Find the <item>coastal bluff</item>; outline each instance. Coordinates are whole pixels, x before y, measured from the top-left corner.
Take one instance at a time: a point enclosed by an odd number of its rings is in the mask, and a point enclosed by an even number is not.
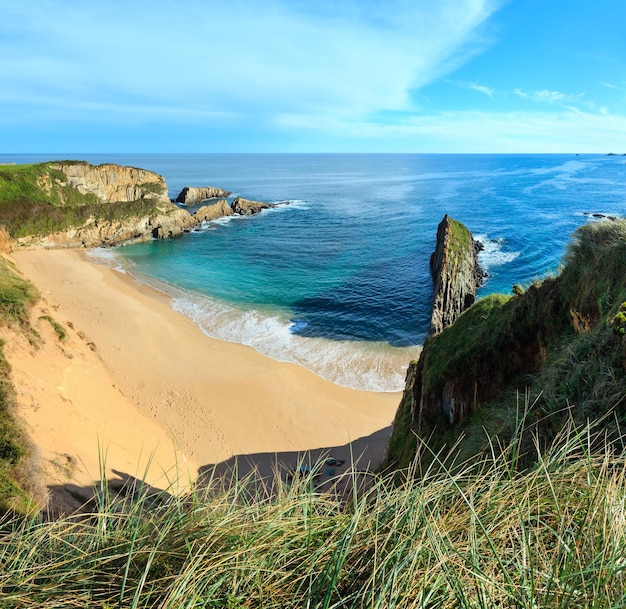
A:
[[[566,253],[562,269],[558,275],[535,281],[527,287],[515,286],[511,294],[491,294],[475,301],[449,326],[426,339],[420,358],[409,365],[403,397],[397,412],[383,468],[402,468],[412,464],[422,468],[441,458],[461,463],[491,454],[494,449],[500,450],[522,434],[526,443],[522,449],[529,455],[550,445],[565,425],[586,425],[591,418],[603,417],[602,430],[609,436],[621,437],[626,415],[620,405],[626,390],[626,289],[623,284],[626,265],[626,221],[601,219],[582,226],[575,232]]]
[[[230,215],[252,215],[277,204],[237,198],[230,204],[224,199],[204,206],[192,213],[169,199],[167,185],[163,176],[147,170],[108,163],[96,166],[83,161],[55,161],[32,165],[0,165],[0,226],[4,226],[17,248],[79,248],[108,247],[179,236],[206,222]],[[230,196],[230,191],[215,187],[185,187],[177,199],[183,206],[213,198]]]

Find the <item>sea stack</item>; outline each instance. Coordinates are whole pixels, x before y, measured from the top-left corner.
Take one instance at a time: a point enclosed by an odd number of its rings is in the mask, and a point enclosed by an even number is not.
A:
[[[434,294],[429,335],[435,335],[454,322],[460,314],[475,302],[477,288],[481,286],[486,275],[478,262],[477,255],[483,248],[482,244],[474,239],[470,231],[461,223],[451,218],[446,214],[438,227],[436,247],[430,259],[430,266],[434,284]]]

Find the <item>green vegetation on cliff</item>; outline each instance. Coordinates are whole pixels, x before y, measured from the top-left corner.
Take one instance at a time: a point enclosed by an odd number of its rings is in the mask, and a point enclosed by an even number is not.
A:
[[[98,221],[123,221],[160,212],[150,195],[162,195],[164,186],[156,183],[145,182],[136,186],[145,193],[146,198],[128,202],[103,202],[93,193],[83,193],[69,184],[67,176],[52,163],[43,163],[30,165],[0,165],[0,226],[4,226],[13,239],[29,236],[42,236],[82,226],[91,219]],[[62,161],[64,166],[85,164],[80,162]]]
[[[0,515],[10,511],[16,513],[25,513],[33,510],[32,500],[25,487],[29,487],[29,479],[36,473],[28,470],[27,459],[31,449],[27,436],[15,418],[15,390],[11,380],[10,367],[4,356],[0,342]],[[39,297],[38,291],[28,282],[19,276],[11,263],[0,256],[0,325],[12,324],[27,334],[32,334],[28,320],[29,309]]]
[[[520,422],[535,429],[541,442],[547,446],[569,419],[581,424],[611,414],[604,422],[605,433],[617,437],[626,422],[626,343],[621,328],[622,305],[626,300],[626,221],[607,221],[587,225],[578,230],[567,253],[561,274],[537,283],[511,297],[496,294],[478,301],[440,334],[428,339],[419,362],[412,364],[409,372],[415,382],[407,388],[397,415],[386,463],[387,467],[405,467],[415,459],[420,437],[428,443],[429,450],[419,452],[426,465],[432,458],[431,450],[436,452],[455,444],[460,461],[493,449],[493,441],[507,444]]]
[[[474,243],[473,237],[470,231],[460,222],[451,218],[449,219],[451,232],[450,239],[450,255],[454,258],[458,260],[467,258],[468,254],[473,251]]]

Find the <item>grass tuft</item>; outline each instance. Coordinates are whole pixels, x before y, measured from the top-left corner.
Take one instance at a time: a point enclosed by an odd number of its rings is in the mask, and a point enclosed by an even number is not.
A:
[[[4,523],[0,548],[2,603],[7,608],[28,606],[139,607],[187,608],[196,607],[265,608],[337,607],[354,608],[482,607],[549,608],[618,607],[626,594],[626,501],[625,454],[602,442],[601,426],[570,427],[565,427],[548,451],[537,452],[533,469],[518,470],[519,441],[477,464],[452,470],[436,457],[420,479],[407,469],[399,485],[387,477],[377,477],[370,486],[357,488],[347,501],[331,494],[319,494],[308,482],[277,483],[275,494],[268,496],[254,475],[225,489],[216,484],[177,498],[139,486],[134,500],[110,496],[103,481],[96,511],[45,523],[33,519]]]
[[[67,337],[67,332],[63,326],[58,322],[53,319],[50,315],[43,315],[39,317],[49,322],[55,331],[60,341],[64,341]]]

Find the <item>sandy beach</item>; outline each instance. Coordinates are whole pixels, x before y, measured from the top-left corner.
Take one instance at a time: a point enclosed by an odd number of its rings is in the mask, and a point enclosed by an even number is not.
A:
[[[276,362],[245,346],[209,338],[189,319],[171,309],[166,296],[125,274],[91,261],[83,252],[64,250],[15,252],[12,257],[24,275],[38,287],[45,301],[32,317],[46,344],[37,350],[26,342],[14,341],[7,352],[19,390],[22,413],[45,462],[65,472],[76,485],[87,485],[98,478],[100,454],[105,453],[108,475],[143,477],[161,488],[174,478],[183,485],[196,477],[199,470],[246,455],[250,461],[268,465],[268,455],[279,454],[293,460],[304,451],[331,448],[333,456],[350,460],[350,451],[361,456],[360,466],[376,465],[382,457],[400,394],[366,392],[337,386],[295,364]],[[68,339],[60,342],[43,314],[47,314],[68,328]],[[184,470],[180,478],[171,473]]]

